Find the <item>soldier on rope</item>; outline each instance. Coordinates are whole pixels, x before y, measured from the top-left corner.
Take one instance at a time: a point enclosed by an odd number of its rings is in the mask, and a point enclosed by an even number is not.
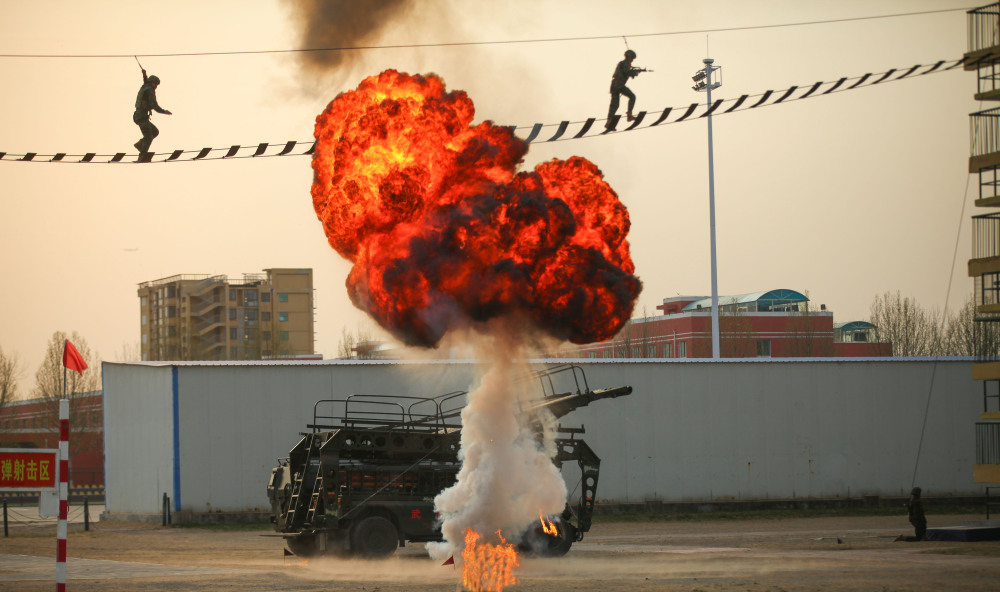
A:
[[[142,153],[148,152],[152,141],[159,133],[158,128],[150,122],[151,111],[155,111],[167,115],[172,115],[171,111],[161,108],[157,102],[155,92],[161,80],[155,75],[147,77],[146,71],[142,68],[143,84],[137,94],[133,116],[133,122],[138,125],[144,136],[133,145]]]
[[[625,59],[617,64],[612,78],[610,90],[611,100],[606,128],[611,130],[613,121],[618,109],[621,95],[625,95],[628,99],[627,110],[627,117],[630,122],[634,119],[633,110],[636,100],[636,95],[625,85],[629,78],[634,78],[641,72],[647,71],[645,68],[632,68],[632,62],[637,56],[636,52],[630,49],[624,53]]]

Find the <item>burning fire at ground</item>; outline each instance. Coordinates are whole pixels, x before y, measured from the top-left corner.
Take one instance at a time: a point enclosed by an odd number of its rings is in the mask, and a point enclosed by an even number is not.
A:
[[[480,542],[478,533],[521,533],[534,521],[536,512],[556,516],[565,508],[566,485],[551,459],[555,451],[551,437],[539,443],[532,432],[518,421],[515,376],[524,373],[524,345],[537,334],[580,344],[612,338],[630,317],[642,284],[635,275],[627,241],[629,214],[594,163],[580,157],[544,162],[531,171],[517,171],[528,148],[510,129],[485,122],[473,126],[474,105],[464,91],[447,91],[441,78],[386,71],[335,98],[316,120],[312,194],[314,207],[331,246],[354,265],[346,281],[351,301],[401,341],[411,346],[436,347],[447,332],[471,327],[478,336],[479,359],[493,362],[463,408],[460,456],[463,462],[455,484],[434,498],[446,543],[427,548],[437,558],[447,558],[463,546],[463,578],[469,590],[500,590],[514,582],[512,571],[518,562],[515,548],[501,539],[499,546]]]
[[[481,536],[470,528],[465,530],[465,547],[462,552],[463,564],[463,585],[471,592],[502,592],[503,588],[518,583],[512,571],[520,565],[516,549],[504,539],[500,531],[495,532],[500,543],[480,542]]]

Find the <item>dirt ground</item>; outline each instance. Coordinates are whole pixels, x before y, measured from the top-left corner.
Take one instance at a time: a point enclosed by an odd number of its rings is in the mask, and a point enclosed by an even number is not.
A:
[[[506,589],[519,592],[608,591],[682,591],[686,592],[1000,590],[1000,542],[893,542],[897,534],[910,533],[904,516],[718,520],[650,523],[600,522],[565,557],[557,559],[524,559],[516,574],[520,583]],[[378,561],[321,558],[304,561],[294,557],[284,558],[282,540],[261,529],[182,528],[140,524],[99,522],[85,533],[81,524],[69,525],[67,590],[115,592],[154,590],[183,590],[193,592],[311,591],[412,592],[461,590],[461,570],[429,560],[421,544],[407,546],[390,559]],[[53,590],[56,540],[54,527],[14,526],[8,538],[0,538],[0,589],[28,592]],[[963,524],[976,516],[932,516],[931,527]]]

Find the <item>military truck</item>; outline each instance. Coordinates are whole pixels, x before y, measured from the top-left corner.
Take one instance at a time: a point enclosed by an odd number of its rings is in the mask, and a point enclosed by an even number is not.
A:
[[[341,399],[316,401],[312,420],[298,442],[273,470],[266,490],[272,507],[271,524],[293,554],[304,557],[331,554],[385,557],[408,542],[442,541],[441,525],[434,508],[434,497],[454,483],[461,465],[458,455],[461,433],[461,414],[468,392],[459,391],[428,398],[403,395],[351,395]],[[590,529],[601,460],[580,437],[585,428],[556,426],[554,465],[576,461],[581,479],[571,493],[579,489],[581,495],[575,507],[569,501],[560,516],[541,517],[521,537],[521,551],[550,556],[561,556]],[[633,389],[629,386],[591,391],[581,366],[560,364],[531,374],[523,384],[538,395],[520,403],[520,414],[541,441],[543,422],[563,416],[594,401],[628,395]],[[572,389],[562,393],[557,388],[565,385]],[[550,522],[556,526],[556,534],[551,534]]]

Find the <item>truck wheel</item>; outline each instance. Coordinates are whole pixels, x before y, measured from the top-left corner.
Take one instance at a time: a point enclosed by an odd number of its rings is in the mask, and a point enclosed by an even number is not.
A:
[[[316,541],[315,537],[309,536],[304,537],[290,538],[286,540],[286,544],[289,550],[296,556],[305,558],[314,557],[321,554]]]
[[[518,548],[522,553],[539,557],[560,557],[565,555],[570,549],[575,540],[576,529],[572,524],[565,522],[555,522],[559,535],[550,535],[545,533],[540,522],[536,521],[529,528],[523,536]]]
[[[398,534],[396,528],[390,520],[380,516],[370,516],[358,522],[352,530],[351,539],[352,547],[355,552],[363,557],[376,558],[385,557],[394,553],[398,545]]]

